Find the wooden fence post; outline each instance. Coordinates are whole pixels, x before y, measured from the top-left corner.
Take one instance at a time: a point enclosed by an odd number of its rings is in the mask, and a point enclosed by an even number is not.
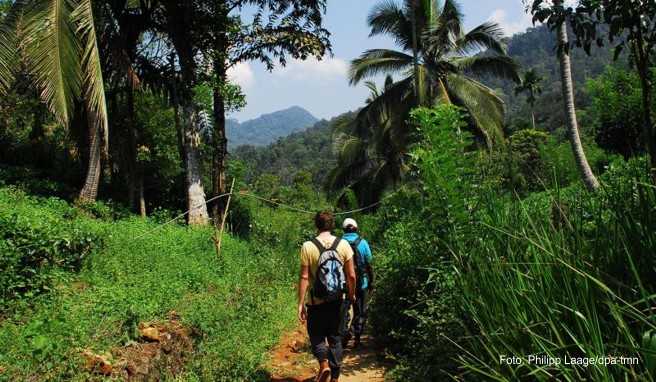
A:
[[[218,258],[220,256],[222,237],[227,216],[234,188],[235,183],[235,179],[233,178],[231,186],[230,191],[224,212],[222,218],[220,229],[217,229],[215,224],[215,233],[213,239],[215,246],[216,254]]]

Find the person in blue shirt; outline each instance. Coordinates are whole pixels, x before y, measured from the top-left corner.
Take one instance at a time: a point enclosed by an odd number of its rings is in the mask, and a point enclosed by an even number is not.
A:
[[[354,347],[358,347],[366,323],[368,299],[370,293],[373,287],[374,277],[372,262],[372,253],[368,242],[359,235],[357,222],[353,218],[348,218],[343,221],[344,238],[351,246],[354,253],[356,276],[356,298],[353,307],[353,318],[348,332],[344,336],[344,347],[348,344],[350,338],[354,337]],[[348,317],[345,317],[345,322],[348,322]]]

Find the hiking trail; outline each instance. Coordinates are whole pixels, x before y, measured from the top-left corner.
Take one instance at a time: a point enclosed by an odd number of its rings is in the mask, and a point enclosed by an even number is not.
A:
[[[294,330],[283,335],[279,343],[272,351],[268,367],[271,375],[270,382],[313,382],[317,372],[317,363],[310,351],[306,330],[304,326],[299,326]],[[370,336],[363,336],[361,346],[357,349],[348,348],[344,350],[344,355],[340,382],[384,382],[386,369],[382,354],[377,349]]]

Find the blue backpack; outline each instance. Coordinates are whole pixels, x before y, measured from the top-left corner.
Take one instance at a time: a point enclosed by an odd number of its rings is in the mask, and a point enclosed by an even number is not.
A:
[[[341,239],[337,237],[330,248],[325,248],[321,242],[313,237],[312,242],[318,249],[320,253],[317,270],[314,277],[314,282],[311,291],[311,298],[315,297],[323,300],[327,302],[335,301],[341,299],[346,289],[346,282],[344,270],[344,265],[340,259],[337,248]]]
[[[354,255],[354,262],[356,274],[356,287],[358,290],[362,289],[364,274],[365,276],[366,261],[364,257],[360,252],[358,247],[362,240],[359,236],[355,241],[349,243],[353,251]]]

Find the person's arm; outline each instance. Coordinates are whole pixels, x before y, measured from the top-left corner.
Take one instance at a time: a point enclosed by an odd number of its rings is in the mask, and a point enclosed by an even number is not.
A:
[[[300,322],[305,322],[307,318],[307,312],[305,304],[305,298],[307,290],[309,286],[309,259],[306,247],[303,245],[300,255],[301,263],[299,276],[298,293],[298,305],[297,309],[298,313],[298,318]]]
[[[309,283],[309,266],[305,265],[302,265],[300,271],[298,290],[298,315],[299,321],[304,322],[307,317],[307,313],[305,305],[305,297]]]
[[[348,291],[348,296],[351,301],[355,303],[356,299],[355,291],[356,293],[356,275],[354,265],[354,261],[352,257],[351,259],[347,260],[345,264],[346,275]]]

